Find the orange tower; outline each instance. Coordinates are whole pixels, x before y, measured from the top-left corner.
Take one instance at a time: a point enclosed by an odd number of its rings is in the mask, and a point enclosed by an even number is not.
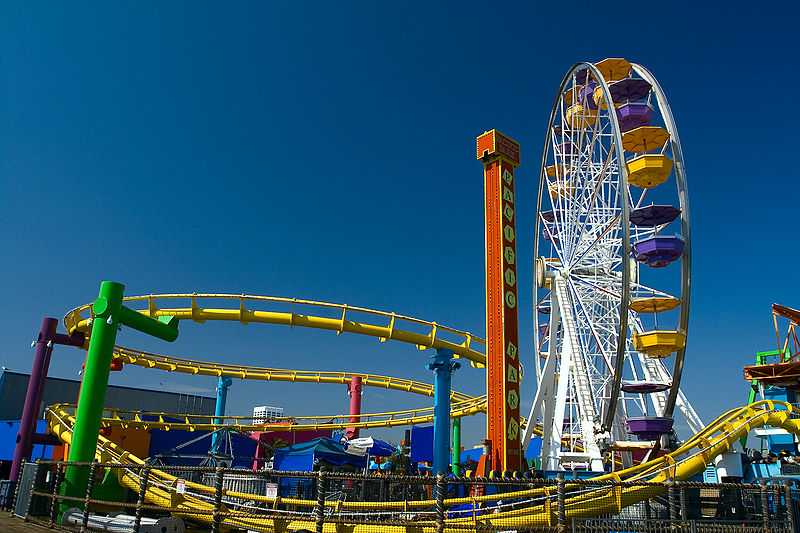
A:
[[[517,142],[494,129],[477,136],[477,157],[484,164],[485,216],[487,380],[487,438],[491,443],[490,461],[492,470],[509,471],[521,470],[522,462],[520,438],[519,348],[518,331],[514,172],[520,161],[520,147]]]

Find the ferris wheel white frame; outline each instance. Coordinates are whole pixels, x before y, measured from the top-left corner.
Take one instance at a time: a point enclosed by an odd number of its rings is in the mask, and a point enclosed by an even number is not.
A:
[[[657,416],[672,417],[676,404],[693,432],[702,429],[702,422],[680,389],[685,347],[677,352],[671,376],[662,360],[649,358],[632,349],[631,334],[644,330],[641,321],[628,307],[632,292],[646,287],[639,283],[638,266],[630,260],[632,230],[636,239],[654,235],[660,230],[652,228],[631,227],[628,176],[620,127],[612,104],[604,115],[598,108],[598,124],[605,124],[606,132],[596,124],[593,131],[595,139],[585,148],[591,153],[598,138],[605,137],[608,144],[598,143],[600,156],[596,162],[590,153],[584,168],[574,164],[571,185],[564,179],[559,185],[558,172],[565,173],[566,161],[573,158],[575,147],[572,134],[565,140],[564,129],[589,129],[567,127],[564,91],[573,90],[572,102],[577,102],[575,74],[587,71],[600,89],[606,102],[613,102],[608,82],[594,63],[576,63],[563,78],[551,111],[541,164],[534,243],[535,271],[534,306],[539,304],[538,289],[549,284],[550,312],[547,335],[540,335],[538,311],[534,309],[535,366],[538,386],[523,439],[523,447],[529,443],[537,419],[542,419],[543,433],[542,457],[544,469],[562,469],[564,461],[583,460],[592,471],[603,470],[603,444],[625,436],[624,424],[627,402],[638,402],[640,410],[647,413],[649,399]],[[685,245],[681,260],[680,307],[677,329],[685,335],[688,331],[691,260],[689,213],[684,164],[676,127],[666,96],[654,76],[641,65],[631,64],[633,71],[648,83],[670,137],[668,147],[673,159],[681,221],[681,235]],[[556,208],[562,197],[558,189],[550,202],[553,207],[555,233],[544,224],[543,200],[552,184],[546,170],[549,154],[561,159],[562,167],[555,161],[556,187],[571,188],[565,193],[579,195],[574,188],[580,174],[586,170],[595,174],[582,182],[592,187],[587,197],[587,210],[607,193],[610,201],[597,213],[581,211],[578,216]],[[636,358],[643,379],[670,383],[669,391],[629,398],[619,396],[625,364]],[[538,252],[542,230],[550,235],[561,268],[548,268]],[[583,258],[592,254],[593,276],[587,276]],[[561,144],[557,142],[554,132],[557,117],[560,121]],[[599,371],[592,357],[602,357],[605,372]],[[569,368],[569,379],[557,379],[564,368]],[[587,232],[596,238],[587,245],[583,237]],[[604,186],[612,182],[607,176],[616,177],[616,188]],[[651,294],[667,294],[646,286]],[[562,450],[562,439],[568,443],[568,451]],[[645,189],[639,197],[639,204],[647,194]],[[629,363],[636,378],[636,365]],[[578,146],[578,160],[584,147]],[[544,356],[544,365],[540,366],[540,355]],[[556,341],[548,342],[554,332]],[[587,347],[593,343],[593,355]]]

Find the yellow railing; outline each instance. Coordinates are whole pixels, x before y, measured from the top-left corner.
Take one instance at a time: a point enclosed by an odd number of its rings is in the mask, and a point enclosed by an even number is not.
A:
[[[219,376],[248,380],[279,381],[305,383],[348,384],[352,376],[360,376],[364,386],[394,390],[433,397],[433,384],[407,379],[368,373],[282,369],[235,364],[215,363],[156,354],[117,346],[114,353],[123,363],[148,368],[194,375]],[[470,400],[475,396],[453,391],[450,396],[454,402]]]
[[[244,432],[279,430],[301,431],[325,429],[335,430],[353,427],[358,428],[382,428],[430,423],[433,421],[433,409],[429,407],[354,415],[344,414],[303,416],[278,418],[268,423],[255,423],[253,417],[241,416],[222,416],[126,410],[105,407],[100,427],[120,427],[126,429],[153,429],[199,431],[213,431],[223,428]],[[486,410],[486,399],[484,395],[453,403],[451,407],[451,417],[469,416]],[[74,417],[75,406],[71,404],[55,404],[51,409]]]
[[[394,313],[349,305],[292,298],[266,296],[204,293],[181,293],[124,297],[124,301],[129,304],[139,303],[146,305],[138,311],[151,317],[174,316],[179,319],[200,322],[211,320],[232,321],[243,323],[262,323],[321,329],[342,333],[351,333],[375,337],[382,341],[393,340],[415,345],[421,349],[450,349],[456,357],[468,359],[473,366],[485,367],[485,340],[470,333],[432,322]],[[64,318],[65,327],[71,333],[77,330],[88,332],[92,317],[90,303],[69,311]],[[205,307],[200,305],[212,300],[216,303],[236,302],[231,307]],[[169,301],[170,307],[157,305]],[[304,310],[331,315],[305,313]],[[276,307],[288,307],[288,310],[277,310]],[[272,309],[255,308],[256,305]]]

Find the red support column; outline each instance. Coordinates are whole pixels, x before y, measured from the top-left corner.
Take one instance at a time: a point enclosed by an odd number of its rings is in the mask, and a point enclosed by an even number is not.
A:
[[[362,376],[352,376],[351,381],[347,386],[348,394],[350,397],[350,407],[349,414],[351,415],[350,419],[350,423],[358,423],[360,420],[361,409],[362,381]],[[346,435],[348,439],[358,438],[359,434],[359,429],[355,427],[346,428]]]
[[[519,386],[519,346],[518,333],[514,171],[520,162],[520,148],[517,142],[495,130],[490,130],[477,137],[477,157],[484,164],[485,211],[487,382],[487,439],[491,441],[491,469],[501,471],[521,470],[522,462],[520,439]]]

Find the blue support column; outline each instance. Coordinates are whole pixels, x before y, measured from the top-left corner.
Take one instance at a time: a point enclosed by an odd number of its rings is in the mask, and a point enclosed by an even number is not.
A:
[[[232,380],[226,377],[220,376],[217,385],[216,389],[215,422],[218,425],[222,423],[221,417],[225,417],[228,388],[232,385]],[[220,433],[216,431],[212,436],[211,452],[214,454],[218,453],[219,449],[219,441]]]
[[[434,392],[434,439],[433,462],[433,474],[442,474],[446,475],[449,469],[450,441],[450,406],[451,378],[453,371],[460,368],[460,364],[452,359],[453,352],[449,350],[438,349],[426,368],[435,372]]]

